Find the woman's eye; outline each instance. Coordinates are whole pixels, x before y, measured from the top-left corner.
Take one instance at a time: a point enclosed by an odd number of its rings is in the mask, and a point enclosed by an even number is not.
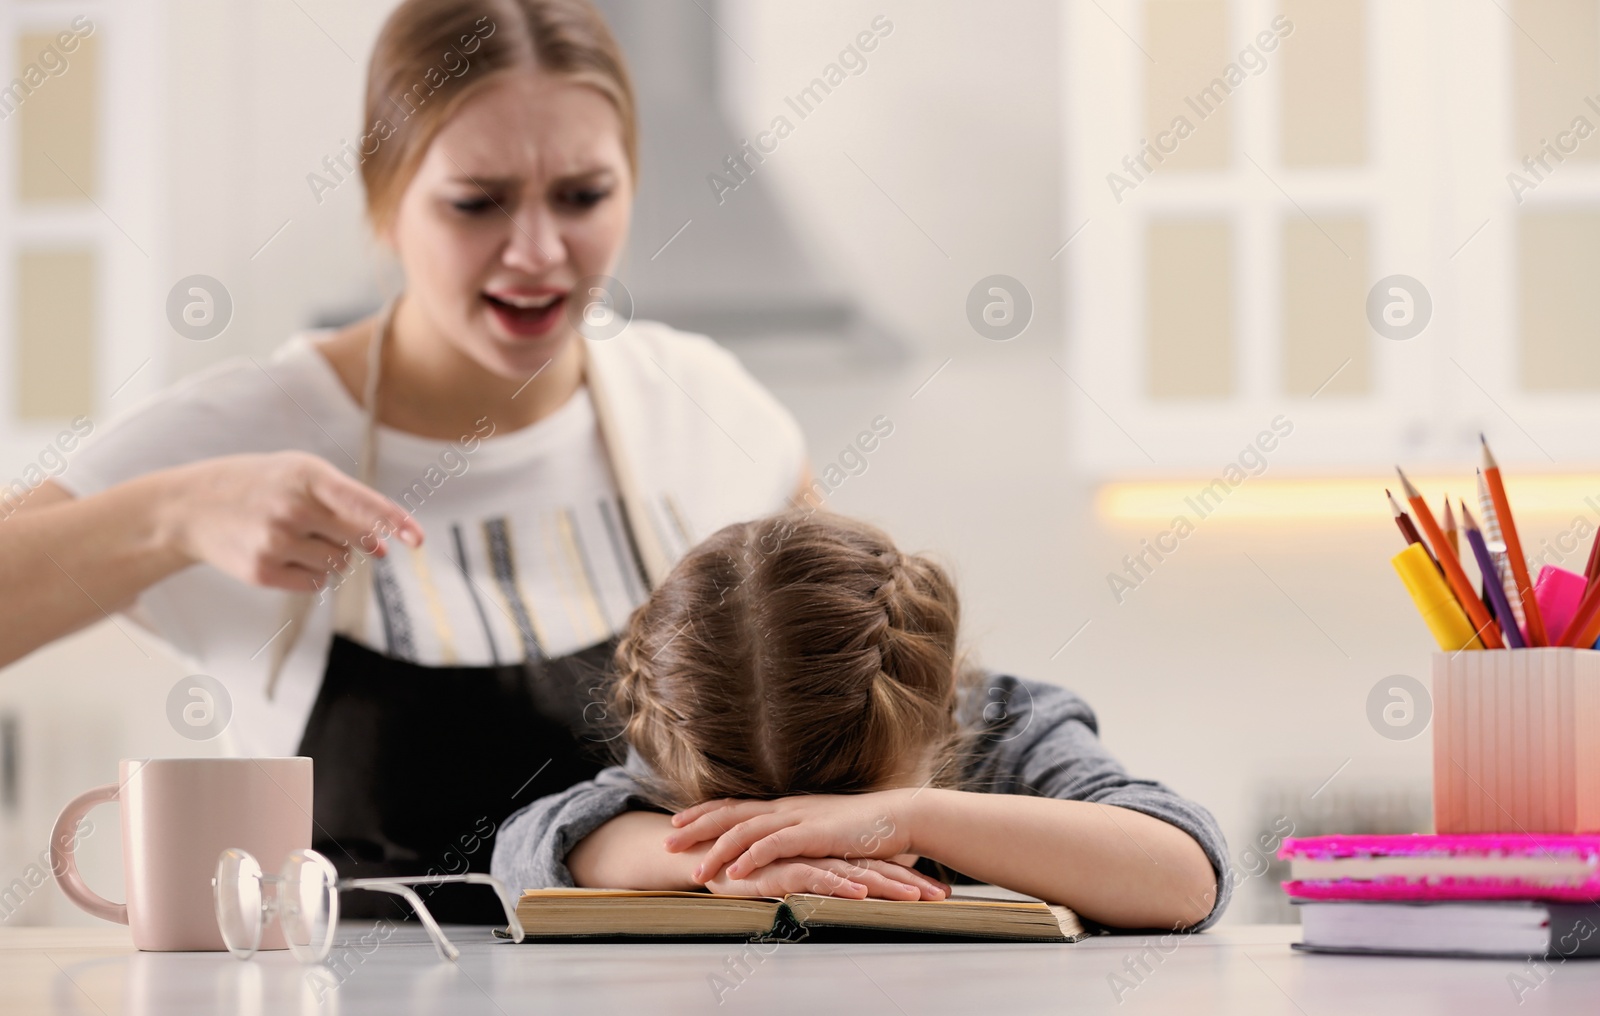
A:
[[[582,210],[587,210],[594,207],[609,196],[610,190],[590,188],[568,191],[561,195],[561,202],[571,208]]]
[[[465,214],[477,214],[492,206],[490,199],[486,197],[466,199],[452,202],[452,207]]]

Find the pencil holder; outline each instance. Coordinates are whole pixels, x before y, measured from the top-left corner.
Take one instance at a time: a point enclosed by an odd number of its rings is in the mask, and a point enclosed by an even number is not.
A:
[[[1600,832],[1600,652],[1591,649],[1532,648],[1504,650],[1471,650],[1433,655],[1434,810],[1436,831],[1441,834],[1518,832],[1566,834]]]

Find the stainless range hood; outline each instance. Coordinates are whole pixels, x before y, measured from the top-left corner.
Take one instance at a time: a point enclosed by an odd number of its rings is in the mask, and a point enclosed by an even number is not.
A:
[[[726,163],[747,140],[725,114],[718,72],[721,12],[715,0],[596,0],[628,57],[639,104],[641,177],[628,251],[617,273],[632,293],[637,316],[708,334],[753,361],[791,368],[894,364],[906,357],[904,345],[872,319],[838,278],[830,278],[806,252],[760,165],[747,157],[744,164],[753,168],[734,192],[718,193],[709,180],[712,174],[737,182]]]

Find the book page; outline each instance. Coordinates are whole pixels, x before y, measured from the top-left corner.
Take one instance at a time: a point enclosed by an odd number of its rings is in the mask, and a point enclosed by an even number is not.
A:
[[[760,901],[774,903],[781,902],[780,898],[749,895],[717,894],[699,891],[663,890],[636,890],[581,887],[556,887],[558,888],[527,889],[523,891],[523,899],[531,897],[544,899],[593,897],[614,898],[682,898],[698,900],[710,903],[720,900]]]
[[[970,885],[954,885],[949,899],[958,900],[978,900],[1031,903],[1044,903],[1039,898],[991,884],[972,884]]]

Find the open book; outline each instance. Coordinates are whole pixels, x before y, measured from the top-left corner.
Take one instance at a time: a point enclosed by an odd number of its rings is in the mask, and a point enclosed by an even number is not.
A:
[[[574,938],[731,937],[794,940],[809,937],[814,929],[837,929],[863,933],[905,933],[1027,941],[1074,942],[1086,936],[1085,928],[1071,909],[991,886],[978,886],[939,901],[856,900],[813,894],[791,894],[782,898],[707,894],[700,892],[587,889],[531,889],[524,892],[517,906],[517,916],[530,939]]]

